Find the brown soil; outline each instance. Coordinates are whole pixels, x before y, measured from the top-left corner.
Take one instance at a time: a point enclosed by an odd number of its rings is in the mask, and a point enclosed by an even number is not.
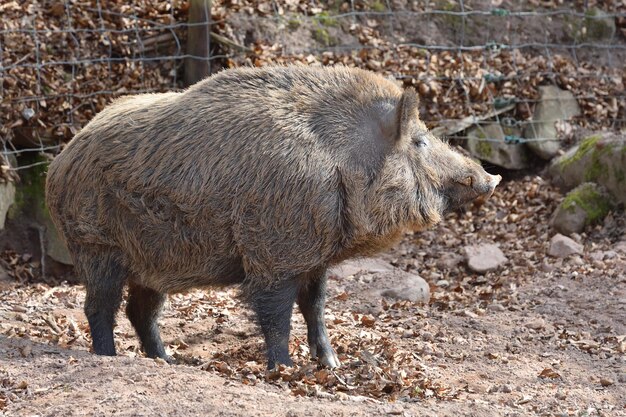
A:
[[[474,416],[515,415],[613,416],[626,415],[626,276],[626,238],[622,211],[580,237],[586,253],[561,260],[546,256],[550,234],[548,220],[559,195],[539,178],[527,178],[505,184],[487,204],[450,215],[437,229],[409,236],[396,248],[363,266],[367,271],[345,276],[338,272],[331,275],[327,323],[343,366],[335,371],[322,370],[308,360],[304,322],[299,314],[294,314],[292,346],[296,367],[266,373],[262,339],[249,312],[230,291],[198,291],[172,296],[161,321],[164,339],[179,363],[175,365],[143,358],[129,323],[120,312],[116,334],[119,357],[105,358],[90,354],[88,327],[82,311],[84,288],[70,285],[20,284],[5,276],[0,309],[0,415],[166,415],[273,416],[470,415]],[[428,306],[382,298],[368,315],[361,296],[386,282],[370,278],[377,264],[392,264],[410,272],[417,272],[431,284],[432,296]],[[496,242],[510,260],[501,270],[478,276],[456,261],[466,243]]]

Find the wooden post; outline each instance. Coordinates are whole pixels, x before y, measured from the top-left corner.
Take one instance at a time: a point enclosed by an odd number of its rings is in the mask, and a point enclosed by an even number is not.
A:
[[[188,17],[188,24],[194,24],[188,27],[187,49],[186,53],[193,56],[185,59],[185,64],[184,81],[187,86],[191,85],[210,75],[210,63],[208,59],[210,55],[210,20],[211,0],[190,0],[190,5]]]

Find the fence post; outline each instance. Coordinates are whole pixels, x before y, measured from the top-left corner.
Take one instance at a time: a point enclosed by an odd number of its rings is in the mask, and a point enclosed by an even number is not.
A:
[[[193,56],[185,59],[184,81],[186,85],[191,85],[206,77],[210,74],[210,63],[208,59],[210,55],[210,20],[211,0],[190,0],[190,5],[188,17],[188,22],[190,25],[187,29],[187,54]],[[203,25],[198,25],[198,23],[206,23]]]

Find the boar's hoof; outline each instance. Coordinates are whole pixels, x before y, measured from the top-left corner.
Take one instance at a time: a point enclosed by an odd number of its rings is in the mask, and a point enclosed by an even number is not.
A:
[[[318,345],[313,344],[310,346],[311,352],[311,356],[317,359],[320,364],[329,368],[338,368],[341,364],[336,354],[332,348],[329,344],[323,345]]]
[[[283,365],[287,367],[293,367],[293,361],[289,358],[285,358],[281,359],[269,359],[268,362],[268,370],[271,370],[275,369],[281,365]]]
[[[334,351],[331,350],[330,352],[326,352],[326,354],[321,355],[318,359],[319,363],[329,368],[336,368],[340,367],[341,364],[337,356]]]

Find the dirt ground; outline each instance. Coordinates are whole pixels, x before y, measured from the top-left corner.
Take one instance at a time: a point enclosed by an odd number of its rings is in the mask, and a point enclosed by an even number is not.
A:
[[[528,177],[505,183],[485,205],[449,215],[437,229],[408,236],[395,248],[375,259],[354,263],[331,274],[327,318],[332,343],[342,361],[342,367],[332,371],[319,368],[308,359],[305,325],[300,313],[294,314],[291,347],[296,366],[266,373],[262,339],[249,311],[236,297],[236,291],[196,291],[171,297],[161,320],[164,340],[179,363],[172,365],[142,357],[129,322],[120,311],[116,333],[119,356],[110,359],[91,354],[88,326],[81,309],[85,291],[79,286],[18,282],[12,271],[2,281],[0,313],[0,415],[13,416],[145,415],[276,416],[364,416],[387,415],[412,416],[626,416],[626,231],[623,211],[614,213],[601,224],[579,237],[585,248],[583,255],[557,259],[546,255],[551,233],[547,222],[561,195],[538,177]],[[429,282],[432,294],[428,305],[371,296],[390,284],[376,272],[393,266],[420,275]],[[469,271],[463,259],[463,246],[477,243],[497,243],[509,260],[501,269],[481,275]],[[17,258],[13,266],[24,265],[25,259]]]

